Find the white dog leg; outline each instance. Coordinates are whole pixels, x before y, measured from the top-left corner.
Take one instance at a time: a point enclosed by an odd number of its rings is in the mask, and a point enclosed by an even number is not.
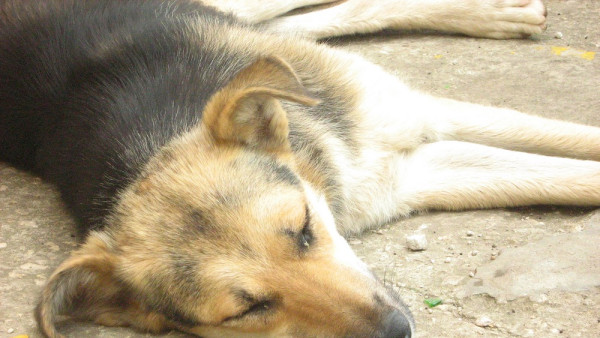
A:
[[[398,179],[400,183],[398,193],[402,200],[416,210],[432,209],[455,210],[541,204],[580,205],[600,206],[600,162],[588,161],[545,156],[511,151],[464,142],[452,141],[441,141],[421,146],[406,159],[406,169]]]
[[[347,0],[337,5],[303,14],[275,18],[266,24],[274,31],[297,34],[314,39],[351,34],[376,32],[385,29],[429,29],[460,33],[472,36],[499,39],[518,38],[541,33],[545,28],[545,9],[541,0],[381,0],[377,1],[365,0]]]

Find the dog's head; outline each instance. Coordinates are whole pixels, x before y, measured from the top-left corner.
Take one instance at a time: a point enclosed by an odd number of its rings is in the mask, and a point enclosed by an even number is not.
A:
[[[143,175],[123,193],[106,230],[91,233],[82,247],[58,268],[50,278],[36,312],[41,329],[48,336],[58,336],[54,323],[60,315],[70,315],[108,325],[130,325],[152,332],[175,328],[203,336],[334,336],[409,337],[414,325],[409,311],[396,294],[382,285],[356,256],[336,230],[333,217],[324,198],[314,191],[298,173],[288,141],[288,121],[279,99],[306,105],[319,103],[308,94],[289,65],[276,58],[262,58],[243,70],[206,105],[201,126],[163,149],[148,165]]]

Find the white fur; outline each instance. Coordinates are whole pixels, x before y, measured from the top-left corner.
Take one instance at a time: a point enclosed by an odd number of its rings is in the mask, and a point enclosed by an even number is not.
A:
[[[538,204],[600,205],[600,161],[600,128],[579,125],[532,116],[510,110],[435,98],[409,89],[396,78],[359,57],[336,51],[332,52],[341,64],[347,65],[348,75],[360,89],[359,103],[352,114],[357,123],[356,140],[360,146],[358,157],[349,155],[339,140],[329,136],[327,141],[333,161],[342,169],[338,178],[344,209],[336,215],[338,229],[342,234],[356,233],[382,224],[416,210],[433,209],[459,210],[458,209]],[[588,160],[569,159],[551,156],[575,157]]]
[[[384,29],[433,29],[461,33],[473,36],[504,39],[509,38],[517,38],[528,35],[541,33],[545,27],[545,10],[541,0],[379,0],[375,2],[368,0],[347,0],[337,5],[304,14],[276,18],[268,23],[273,30],[292,33],[315,39],[333,36],[374,32]]]
[[[320,195],[311,188],[309,184],[304,184],[305,191],[310,203],[311,208],[320,218],[332,239],[335,248],[334,253],[334,259],[342,265],[358,271],[362,274],[372,279],[374,278],[365,263],[358,258],[345,239],[340,234],[337,230],[334,218],[331,212],[324,196]]]

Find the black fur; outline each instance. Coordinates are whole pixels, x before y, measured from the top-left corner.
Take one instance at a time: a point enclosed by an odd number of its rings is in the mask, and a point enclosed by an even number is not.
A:
[[[37,174],[57,185],[64,199],[77,218],[84,231],[101,226],[119,191],[138,175],[142,167],[157,150],[175,136],[197,124],[207,100],[241,69],[253,60],[249,55],[234,54],[223,47],[204,45],[202,34],[191,39],[182,18],[199,17],[204,25],[242,25],[233,18],[191,1],[175,1],[166,6],[164,0],[71,0],[65,1],[9,0],[0,2],[0,160]]]

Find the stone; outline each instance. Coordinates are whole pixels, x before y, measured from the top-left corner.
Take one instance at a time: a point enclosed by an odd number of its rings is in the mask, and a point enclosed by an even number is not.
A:
[[[410,235],[406,236],[406,243],[409,250],[414,251],[422,251],[427,249],[427,247],[428,243],[425,235],[423,234],[412,234],[414,235]]]
[[[475,324],[480,327],[488,327],[492,326],[493,322],[489,317],[485,316],[482,316],[477,319]]]

